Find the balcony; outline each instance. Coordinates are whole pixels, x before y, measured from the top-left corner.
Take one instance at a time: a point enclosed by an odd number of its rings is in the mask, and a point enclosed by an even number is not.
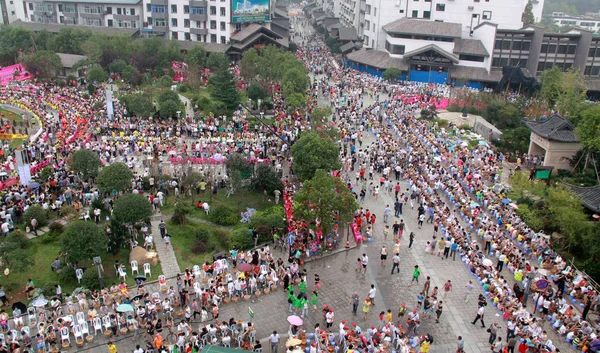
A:
[[[198,35],[207,35],[208,33],[208,29],[206,28],[199,28],[193,27],[191,28],[190,29],[190,33]]]
[[[139,21],[139,15],[128,15],[120,14],[122,15],[116,14],[114,14],[113,17],[116,20],[135,21]],[[158,18],[160,17],[155,17]]]
[[[161,34],[162,33],[167,33],[168,29],[168,27],[166,26],[153,25],[152,28],[152,32],[155,33]]]
[[[53,11],[36,11],[34,10],[33,14],[37,16],[55,16],[55,12]]]
[[[66,17],[72,18],[76,18],[78,17],[78,13],[76,12],[63,12],[63,16]]]
[[[154,5],[168,5],[168,0],[151,0],[151,4]]]
[[[151,15],[152,18],[157,19],[168,19],[168,14],[166,13],[152,12]]]
[[[208,15],[206,14],[190,14],[189,17],[190,20],[199,21],[207,21],[208,19]]]
[[[97,19],[102,19],[104,15],[103,13],[87,13],[83,12],[79,14],[84,18]]]
[[[206,7],[208,6],[208,2],[207,1],[191,0],[189,2],[189,6],[192,7]]]

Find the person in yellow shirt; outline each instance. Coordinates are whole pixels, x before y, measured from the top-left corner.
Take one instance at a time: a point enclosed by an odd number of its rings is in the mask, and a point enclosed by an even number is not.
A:
[[[430,344],[428,340],[424,340],[421,345],[420,348],[420,353],[428,353],[430,349]]]
[[[115,344],[109,341],[107,344],[109,352],[110,353],[116,353],[118,352],[117,347],[114,345]]]

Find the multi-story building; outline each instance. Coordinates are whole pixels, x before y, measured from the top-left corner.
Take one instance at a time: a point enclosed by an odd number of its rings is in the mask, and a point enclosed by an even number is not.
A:
[[[0,10],[1,8],[0,24],[8,24],[12,23],[17,20],[24,18],[24,14],[25,8],[24,8],[22,0],[0,0]]]
[[[35,23],[76,25],[102,27],[131,28],[139,29],[145,36],[156,35],[170,39],[225,44],[229,43],[231,35],[240,31],[248,24],[231,22],[231,1],[237,0],[0,0],[0,2],[23,1],[24,8],[22,16],[17,13],[16,18]],[[242,2],[241,10],[245,9]]]
[[[588,15],[584,16],[568,16],[561,12],[555,12],[549,17],[556,25],[561,26],[580,27],[597,33],[600,29],[600,20],[597,15],[595,16]]]
[[[339,17],[342,25],[355,27],[360,37],[364,38],[365,46],[376,49],[383,49],[385,44],[384,26],[401,18],[407,18],[460,23],[463,36],[469,36],[475,27],[487,21],[495,24],[502,29],[520,29],[522,25],[522,14],[529,0],[378,0],[317,0],[326,12],[333,10],[335,16]],[[540,21],[542,17],[543,0],[532,0],[533,14],[536,21]]]

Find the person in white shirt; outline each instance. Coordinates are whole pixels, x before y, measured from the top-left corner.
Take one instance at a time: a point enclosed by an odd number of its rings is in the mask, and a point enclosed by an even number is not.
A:
[[[465,303],[467,303],[472,292],[474,287],[472,283],[472,280],[468,280],[470,281],[465,285],[465,295],[464,299]]]
[[[277,332],[278,331],[272,331],[274,332],[270,335],[269,340],[271,348],[272,353],[277,353],[278,351],[278,346],[280,338]]]

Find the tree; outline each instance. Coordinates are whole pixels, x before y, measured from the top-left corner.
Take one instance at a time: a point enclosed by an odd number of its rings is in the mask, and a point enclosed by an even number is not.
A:
[[[283,77],[282,84],[283,92],[285,96],[290,95],[296,93],[305,93],[310,84],[310,79],[307,74],[306,70],[302,70],[298,68],[288,70]]]
[[[234,81],[234,76],[227,70],[216,71],[216,74],[212,75],[209,80],[209,88],[212,99],[223,103],[228,111],[231,112],[238,108],[240,101],[240,96]]]
[[[124,224],[128,224],[132,225],[138,222],[148,220],[152,214],[152,206],[146,197],[138,194],[128,193],[117,198],[114,204],[113,213],[113,219],[117,222]]]
[[[240,73],[243,78],[247,81],[251,81],[255,79],[261,71],[260,67],[263,61],[262,57],[259,55],[258,51],[254,48],[250,48],[242,54],[242,58],[240,62]]]
[[[283,188],[283,184],[280,176],[270,164],[266,164],[258,164],[255,168],[254,174],[251,181],[252,188],[257,192],[262,193],[265,189],[269,194],[273,194],[274,190],[279,190],[281,192]]]
[[[358,207],[355,196],[350,191],[346,184],[339,178],[333,177],[323,170],[319,168],[315,173],[313,178],[304,182],[300,191],[295,195],[293,209],[294,217],[297,219],[319,222],[324,235],[329,235],[332,231],[336,222],[336,217],[340,225],[351,221],[354,213]]]
[[[0,256],[2,260],[2,266],[9,269],[10,273],[14,272],[21,273],[27,272],[32,267],[35,265],[35,260],[32,255],[32,251],[29,250],[30,241],[20,230],[16,230],[10,233],[2,243],[0,243]],[[6,287],[9,288],[9,280],[10,276],[6,276]]]
[[[170,100],[163,102],[160,106],[159,113],[161,118],[172,118],[177,117],[177,112],[182,110],[179,104],[172,100]]]
[[[522,17],[523,26],[531,25],[535,23],[535,19],[533,13],[533,5],[531,0],[529,0],[523,12]]]
[[[30,55],[25,56],[23,63],[26,68],[30,72],[34,73],[39,79],[44,80],[48,80],[56,76],[57,71],[62,68],[62,61],[59,56],[55,53],[51,51],[44,51],[40,50]]]
[[[121,59],[117,59],[110,64],[108,68],[111,73],[122,73],[127,65],[126,61]]]
[[[383,79],[387,80],[388,81],[396,81],[400,79],[402,73],[400,69],[392,67],[387,69],[383,72]]]
[[[126,65],[121,74],[121,78],[126,82],[128,82],[131,84],[136,85],[140,83],[140,75],[139,73],[135,67],[131,65]]]
[[[97,179],[97,183],[99,187],[103,192],[124,191],[129,187],[133,174],[130,170],[125,164],[121,163],[113,163],[101,169]]]
[[[131,37],[123,36],[114,36],[98,33],[94,33],[91,37],[82,44],[82,49],[85,55],[89,56],[102,67],[107,67],[114,61],[118,59],[122,59],[126,61],[130,60],[130,54],[133,49],[133,41]]]
[[[194,45],[187,53],[184,58],[185,62],[189,65],[193,65],[199,68],[203,68],[206,67],[207,59],[207,53],[205,49],[200,45]]]
[[[82,261],[89,260],[98,255],[106,250],[108,243],[108,237],[106,233],[102,231],[99,227],[92,222],[76,221],[67,226],[62,234],[60,241],[62,253],[66,255],[66,259],[72,263],[78,263]]]
[[[75,29],[68,27],[64,27],[66,28],[61,28],[60,32],[56,36],[54,43],[54,51],[61,53],[76,54],[78,55],[83,54],[83,43],[87,41],[92,35],[92,30],[87,30]]]
[[[179,200],[175,205],[172,218],[172,222],[181,225],[184,229],[187,222],[187,216],[192,213],[193,209],[191,204],[183,200]]]
[[[26,225],[31,227],[31,219],[35,219],[38,223],[38,229],[47,225],[48,223],[48,214],[39,204],[35,204],[28,207],[23,216],[23,220]]]
[[[259,99],[263,100],[266,95],[266,91],[263,86],[259,83],[255,81],[251,83],[250,84],[247,89],[247,96],[254,101],[256,101]]]
[[[585,149],[593,152],[600,151],[600,106],[595,105],[582,112],[580,121],[576,128],[576,134],[581,141],[584,148]]]
[[[56,52],[54,44],[55,40],[58,37],[44,29],[34,34],[35,39],[36,49],[39,50],[51,50]]]
[[[547,102],[550,107],[554,109],[563,116],[567,117],[576,112],[577,108],[586,98],[587,89],[586,91],[583,75],[577,70],[571,68],[563,73],[558,66],[554,66],[552,69],[542,72],[542,85],[540,91],[540,96]]]
[[[166,89],[158,98],[158,104],[160,105],[167,101],[173,101],[177,104],[181,104],[181,100],[178,94],[174,91],[170,89]]]
[[[102,67],[98,66],[93,66],[95,67],[90,68],[87,73],[87,77],[88,81],[93,82],[98,82],[98,83],[107,81],[108,79],[108,73]]]
[[[154,107],[150,99],[140,94],[129,94],[129,95],[120,96],[119,100],[125,104],[127,111],[130,116],[143,117],[149,117],[153,115],[153,111]]]
[[[227,71],[229,65],[229,61],[227,57],[224,53],[213,52],[210,53],[206,62],[206,66],[213,72],[219,73],[223,71]]]
[[[101,166],[101,162],[97,153],[88,149],[80,149],[73,153],[71,167],[74,171],[81,174],[84,179],[95,178],[98,174],[99,170]]]
[[[299,140],[293,145],[291,150],[294,162],[293,166],[293,170],[296,176],[302,181],[308,180],[312,178],[317,170],[321,169],[325,171],[338,170],[341,166],[339,159],[339,147],[334,141],[328,138],[323,138],[312,132],[304,132],[301,136]]]
[[[183,181],[183,184],[186,190],[189,190],[189,195],[192,196],[192,202],[194,198],[194,193],[199,184],[204,178],[202,174],[194,171],[190,168],[185,175],[185,177]]]
[[[294,94],[287,95],[285,98],[285,102],[287,107],[287,111],[290,113],[294,112],[302,107],[306,104],[306,99],[304,94],[300,93],[292,93]]]

